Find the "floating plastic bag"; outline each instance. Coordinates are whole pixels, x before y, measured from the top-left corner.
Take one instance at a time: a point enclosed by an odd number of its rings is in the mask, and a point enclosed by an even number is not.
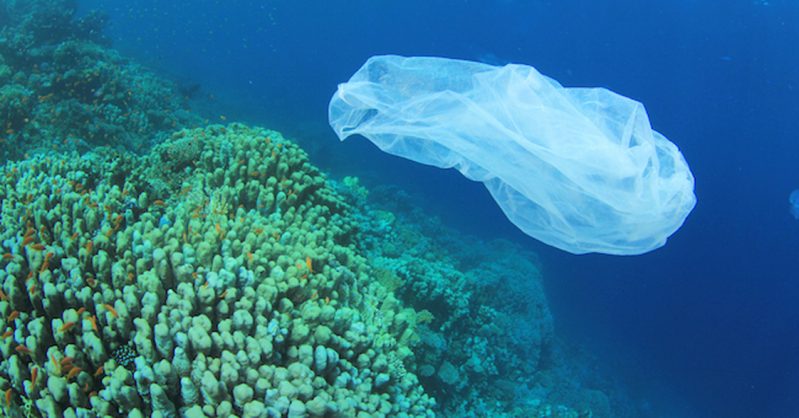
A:
[[[356,133],[368,138],[383,151],[436,167],[455,168],[470,179],[483,182],[509,219],[525,233],[552,246],[577,254],[592,252],[623,255],[641,254],[660,247],[680,227],[695,204],[693,176],[677,147],[651,128],[642,104],[602,88],[566,88],[528,66],[511,64],[501,67],[466,61],[427,57],[376,56],[369,59],[347,83],[340,84],[329,105],[329,122],[341,140]]]

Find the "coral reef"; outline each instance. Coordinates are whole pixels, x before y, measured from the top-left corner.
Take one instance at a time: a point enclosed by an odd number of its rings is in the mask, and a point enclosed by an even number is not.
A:
[[[412,324],[403,315],[401,304],[378,281],[372,280],[367,261],[357,253],[355,221],[348,203],[328,186],[325,179],[308,161],[304,152],[275,132],[234,125],[180,131],[142,157],[101,147],[85,155],[39,156],[6,165],[0,178],[2,266],[0,273],[0,354],[0,386],[13,410],[31,402],[36,413],[45,416],[210,416],[271,417],[281,416],[430,416],[434,401],[424,393],[412,368]]]
[[[94,13],[81,17],[76,16],[76,2],[67,0],[27,0],[23,1],[4,1],[0,8],[0,115],[3,124],[0,128],[0,158],[17,159],[35,151],[70,150],[77,149],[85,152],[93,146],[102,145],[142,151],[159,140],[168,131],[200,124],[201,118],[187,110],[188,104],[175,85],[158,77],[126,59],[107,47],[102,34],[105,20],[102,15]]]
[[[443,222],[420,209],[419,200],[394,187],[380,186],[368,191],[350,176],[337,184],[337,189],[352,201],[361,229],[360,249],[369,259],[375,270],[375,277],[408,306],[409,320],[414,324],[416,361],[410,369],[418,375],[426,391],[436,398],[438,415],[445,416],[537,417],[542,416],[579,417],[636,416],[626,412],[628,401],[617,390],[618,386],[581,372],[590,362],[590,358],[565,353],[568,348],[554,336],[553,325],[535,256],[506,241],[482,241],[444,226]]]
[[[452,231],[414,206],[414,199],[393,188],[366,189],[352,176],[337,182],[326,179],[299,148],[276,132],[235,124],[192,129],[202,118],[189,110],[180,89],[114,53],[103,36],[104,16],[95,14],[78,17],[74,0],[5,0],[0,7],[0,157],[7,161],[0,169],[0,363],[0,416],[307,417],[451,416],[456,417],[586,417],[621,416],[616,395],[556,339],[535,257],[504,241],[483,242]]]

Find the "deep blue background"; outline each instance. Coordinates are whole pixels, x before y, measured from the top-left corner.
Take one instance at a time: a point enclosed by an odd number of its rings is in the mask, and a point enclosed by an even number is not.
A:
[[[794,417],[799,409],[799,261],[799,223],[788,214],[787,196],[798,185],[799,132],[799,5],[792,1],[680,0],[665,2],[575,0],[547,1],[426,1],[381,2],[372,0],[276,1],[195,1],[129,0],[121,3],[92,0],[83,5],[107,10],[112,16],[111,36],[117,49],[186,83],[201,82],[215,116],[264,124],[299,139],[323,168],[368,176],[367,182],[393,182],[430,197],[424,204],[454,225],[486,237],[510,237],[542,254],[548,289],[560,331],[588,346],[611,370],[627,379],[634,391],[667,416]],[[385,53],[440,56],[530,64],[567,86],[603,86],[645,103],[654,127],[680,146],[695,175],[698,205],[685,224],[664,248],[640,257],[573,256],[546,247],[518,233],[501,214],[483,188],[451,172],[432,169],[384,155],[358,137],[340,145],[326,123],[326,105],[337,83],[345,81],[371,55]]]

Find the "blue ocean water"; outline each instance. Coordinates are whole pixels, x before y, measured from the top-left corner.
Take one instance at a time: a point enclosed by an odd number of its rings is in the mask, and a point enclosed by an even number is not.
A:
[[[245,120],[281,130],[301,143],[324,169],[359,174],[376,183],[393,183],[427,197],[422,204],[454,226],[482,236],[510,238],[536,251],[543,260],[546,284],[559,330],[587,347],[664,416],[708,417],[799,416],[799,311],[795,302],[799,297],[799,225],[789,212],[788,195],[799,186],[797,130],[799,126],[798,78],[799,5],[789,1],[677,1],[659,4],[631,1],[445,1],[441,2],[307,1],[149,1],[106,2],[84,1],[82,7],[106,9],[111,18],[110,37],[118,50],[185,83],[201,85],[208,111],[218,119]],[[327,125],[326,106],[337,83],[345,81],[371,55],[388,53],[453,57],[496,63],[516,62],[532,65],[567,86],[603,86],[645,103],[653,125],[681,148],[696,178],[697,208],[664,248],[639,257],[573,256],[545,246],[517,232],[496,207],[483,187],[453,173],[429,168],[382,154],[362,139],[339,143]]]

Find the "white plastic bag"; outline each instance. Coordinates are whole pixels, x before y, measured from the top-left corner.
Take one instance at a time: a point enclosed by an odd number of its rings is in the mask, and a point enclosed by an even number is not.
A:
[[[528,66],[511,64],[501,67],[466,61],[429,57],[376,56],[369,59],[347,83],[340,84],[329,105],[329,122],[341,140],[358,133],[372,141],[383,151],[433,166],[456,169],[470,179],[483,182],[509,219],[527,234],[553,246],[577,254],[592,252],[625,255],[642,254],[664,245],[667,238],[680,227],[695,204],[693,176],[677,147],[651,128],[642,104],[602,88],[566,88]]]

